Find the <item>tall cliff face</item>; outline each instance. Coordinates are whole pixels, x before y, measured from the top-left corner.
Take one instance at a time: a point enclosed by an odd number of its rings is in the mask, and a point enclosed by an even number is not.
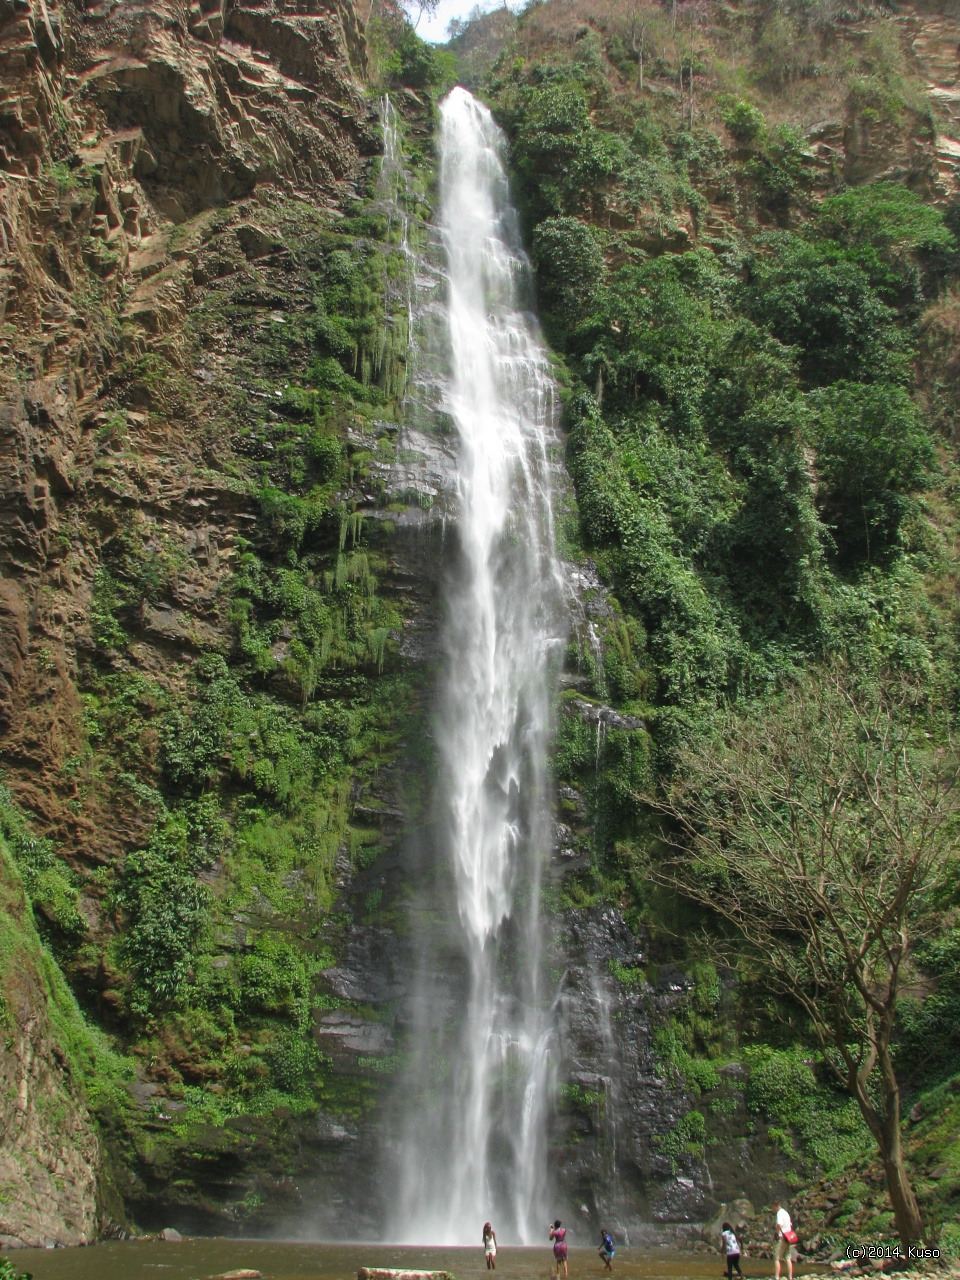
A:
[[[300,192],[323,205],[335,207],[375,144],[354,71],[363,71],[362,46],[352,8],[335,5],[53,5],[4,4],[0,61],[5,97],[2,108],[3,184],[0,207],[4,255],[0,312],[3,322],[3,516],[0,595],[5,621],[0,669],[7,751],[31,762],[39,776],[13,788],[59,837],[111,854],[109,812],[78,823],[58,789],[35,784],[69,752],[70,726],[76,720],[75,647],[88,607],[101,532],[84,519],[98,496],[98,429],[121,400],[149,399],[149,392],[131,387],[131,366],[159,351],[176,368],[190,362],[183,327],[197,294],[191,253],[171,243],[174,223],[264,186]],[[200,545],[210,541],[197,515],[211,501],[184,505],[188,473],[201,465],[198,441],[187,423],[149,412],[137,421],[150,435],[147,489],[181,489],[179,513]],[[215,627],[216,551],[204,587],[195,583],[191,611]],[[133,459],[116,469],[128,476]]]
[[[369,248],[388,223],[346,229],[342,216],[379,145],[375,116],[362,92],[365,46],[353,7],[337,0],[227,0],[139,4],[1,0],[0,22],[0,764],[13,801],[44,839],[21,850],[37,921],[92,1021],[105,1025],[127,1051],[127,1087],[108,1115],[114,1157],[107,1159],[82,1086],[61,1069],[63,1026],[50,1024],[35,961],[5,969],[3,996],[16,1029],[2,1068],[18,1101],[5,1126],[18,1135],[7,1156],[34,1190],[6,1208],[0,1234],[14,1242],[90,1240],[106,1222],[96,1185],[115,1157],[126,1202],[147,1219],[192,1151],[191,1222],[257,1211],[263,1189],[243,1178],[251,1168],[287,1200],[298,1090],[312,1065],[288,1061],[291,1025],[310,1035],[314,976],[336,960],[336,928],[318,937],[337,887],[351,880],[354,853],[389,841],[400,816],[391,767],[410,697],[368,695],[384,665],[389,624],[430,604],[411,562],[383,558],[381,590],[370,572],[358,505],[382,505],[384,486],[374,475],[396,440],[360,394],[383,406],[403,345],[382,342],[385,256]],[[315,333],[318,290],[359,290],[352,307],[370,334]],[[281,722],[306,708],[320,679],[337,709],[312,715],[305,765]],[[265,1077],[274,1091],[245,1128],[223,1129],[243,1104],[206,1116],[204,1103],[259,1090]],[[323,394],[291,387],[318,358],[330,385]],[[354,1001],[325,1043],[356,1039]],[[374,763],[355,767],[361,734],[380,734]],[[22,895],[5,869],[9,913],[28,919]],[[417,477],[394,504],[430,505]],[[284,521],[312,495],[299,535]],[[208,738],[191,737],[200,705]],[[47,1194],[58,1180],[71,1183],[70,1195]],[[57,890],[42,878],[54,855]],[[36,1118],[49,1104],[64,1122]]]
[[[86,1239],[124,1212],[102,1202],[111,1164],[128,1211],[140,1224],[255,1231],[266,1226],[376,1232],[384,1088],[401,1063],[407,1029],[409,888],[432,858],[430,717],[448,444],[442,415],[422,430],[400,425],[407,382],[410,259],[404,235],[427,219],[429,109],[412,93],[399,96],[422,172],[372,186],[370,161],[381,147],[363,81],[363,41],[350,6],[307,0],[135,4],[0,0],[0,769],[33,833],[12,841],[44,945],[56,955],[85,1014],[123,1052],[112,1058],[88,1038],[32,928],[14,872],[0,872],[8,917],[29,937],[0,975],[12,1046],[0,1065],[11,1104],[0,1120],[17,1137],[0,1177],[30,1188],[0,1220],[0,1242]],[[625,603],[608,597],[617,547],[578,564],[579,654],[569,654],[557,752],[559,795],[554,892],[567,961],[560,1007],[565,1069],[553,1162],[570,1213],[585,1203],[597,1222],[689,1224],[738,1191],[762,1199],[786,1168],[745,1106],[745,1067],[713,1063],[737,1017],[715,973],[689,974],[673,941],[647,936],[635,797],[649,782],[659,746],[688,730],[656,688],[669,675],[685,698],[730,639],[680,562],[702,553],[702,523],[755,483],[748,472],[714,494],[695,463],[675,470],[665,444],[651,478],[630,447],[622,504],[679,480],[662,562],[634,546]],[[753,235],[809,216],[812,202],[845,180],[891,178],[944,200],[956,191],[948,119],[935,136],[921,93],[901,94],[900,39],[949,115],[956,71],[954,18],[903,11],[896,38],[871,46],[868,14],[843,38],[869,62],[847,101],[800,60],[769,101],[799,97],[804,137],[774,131],[744,143],[700,115],[716,90],[656,5],[630,57],[628,18],[550,4],[533,11],[501,96],[534,202],[564,174],[544,171],[568,141],[584,185],[561,194],[553,235],[593,222],[612,269],[681,263],[678,287],[719,314]],[[603,349],[584,384],[626,421],[641,384],[614,374],[628,310],[661,286],[653,274],[642,287],[632,277],[596,330]],[[587,319],[604,265],[596,243],[580,237],[569,260],[541,258],[541,293]],[[557,44],[596,100],[557,129],[535,70]],[[599,126],[635,149],[627,185],[604,192]],[[730,284],[682,274],[705,269],[709,251],[730,264]],[[576,483],[586,526],[594,515],[584,462]],[[791,54],[791,41],[764,43],[756,23],[757,57]],[[661,332],[654,304],[629,335]],[[591,83],[607,37],[612,70]],[[809,455],[788,472],[805,490]],[[586,461],[615,453],[604,439]]]
[[[56,762],[77,712],[73,679],[77,633],[83,630],[99,533],[84,520],[100,482],[95,478],[98,428],[122,399],[150,398],[131,386],[131,366],[159,351],[176,368],[189,362],[183,328],[197,288],[190,249],[172,242],[174,225],[203,210],[250,195],[257,187],[299,192],[322,206],[337,206],[374,145],[369,112],[355,78],[363,69],[362,45],[352,8],[333,4],[125,4],[69,5],[5,3],[0,14],[0,66],[4,95],[0,118],[3,160],[0,218],[4,256],[0,287],[3,369],[3,514],[0,597],[4,614],[0,712],[8,734],[4,748],[43,769]],[[164,435],[170,415],[150,444],[149,487],[182,484],[187,456],[200,463],[195,433],[181,420],[177,445]],[[94,829],[71,814],[48,787],[13,786],[61,837],[79,842]],[[215,614],[216,606],[201,590],[193,612]],[[148,413],[137,423],[149,431]]]

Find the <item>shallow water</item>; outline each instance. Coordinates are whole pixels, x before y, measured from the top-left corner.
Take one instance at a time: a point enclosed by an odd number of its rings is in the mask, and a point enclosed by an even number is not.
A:
[[[480,1248],[429,1248],[355,1244],[303,1244],[258,1240],[194,1238],[173,1244],[155,1240],[107,1243],[82,1249],[16,1251],[13,1259],[21,1270],[32,1272],[36,1280],[200,1280],[232,1269],[249,1268],[261,1271],[265,1280],[354,1280],[359,1267],[368,1266],[451,1271],[460,1280],[479,1280],[487,1275]],[[623,1248],[617,1250],[613,1274],[616,1280],[714,1280],[723,1275],[723,1260],[718,1256]],[[549,1280],[552,1258],[549,1248],[503,1248],[497,1258],[496,1280]],[[573,1248],[569,1255],[570,1280],[601,1280],[606,1274],[594,1248]],[[771,1276],[771,1262],[743,1260],[746,1278]]]

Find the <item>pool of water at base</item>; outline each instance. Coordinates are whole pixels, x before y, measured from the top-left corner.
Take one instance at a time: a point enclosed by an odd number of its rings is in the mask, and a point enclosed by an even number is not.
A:
[[[351,1244],[319,1244],[220,1238],[191,1238],[169,1243],[157,1239],[102,1243],[92,1247],[50,1250],[17,1250],[11,1257],[17,1267],[39,1280],[201,1280],[243,1267],[261,1272],[265,1280],[354,1280],[360,1267],[448,1271],[461,1280],[478,1280],[487,1274],[481,1249]],[[618,1248],[612,1271],[614,1280],[718,1280],[725,1272],[721,1256],[625,1248]],[[515,1248],[503,1246],[497,1258],[496,1280],[549,1280],[553,1261],[549,1248]],[[572,1248],[569,1260],[570,1280],[600,1280],[608,1275],[593,1248]],[[746,1279],[772,1276],[771,1262],[743,1260]]]

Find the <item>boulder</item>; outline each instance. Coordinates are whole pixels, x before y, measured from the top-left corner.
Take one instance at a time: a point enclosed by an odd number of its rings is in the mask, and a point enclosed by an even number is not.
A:
[[[735,1231],[739,1228],[741,1223],[750,1223],[756,1215],[755,1210],[751,1202],[745,1198],[737,1198],[731,1202],[721,1205],[715,1216],[701,1228],[701,1238],[708,1243],[716,1245],[719,1240],[723,1221],[729,1221],[733,1226]]]
[[[414,1270],[375,1268],[362,1268],[358,1269],[358,1280],[455,1280],[450,1272],[440,1271]]]

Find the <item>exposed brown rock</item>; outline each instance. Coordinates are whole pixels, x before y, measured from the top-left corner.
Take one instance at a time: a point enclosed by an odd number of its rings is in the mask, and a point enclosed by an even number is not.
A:
[[[246,490],[223,465],[230,449],[212,428],[204,403],[229,356],[206,354],[217,373],[201,375],[187,323],[207,284],[275,253],[279,245],[257,210],[267,192],[301,196],[317,208],[337,208],[377,143],[361,82],[366,69],[363,36],[349,0],[0,0],[0,769],[17,802],[82,876],[87,924],[100,936],[114,927],[89,870],[145,843],[154,817],[149,803],[131,796],[118,770],[97,775],[78,750],[87,739],[77,674],[95,647],[91,615],[97,568],[123,539],[166,564],[164,587],[136,610],[137,626],[117,665],[175,687],[198,647],[225,649],[229,640],[221,582],[230,571],[237,533],[251,517]],[[0,1208],[0,1244],[89,1241],[98,1234],[99,1145],[80,1098],[64,1089],[41,984],[25,969],[17,990],[16,1034],[0,1056],[0,1087],[18,1100],[8,1115],[0,1099],[0,1183],[17,1187]],[[77,960],[77,975],[108,1018],[118,999],[108,964]],[[63,1120],[47,1124],[41,1100],[62,1098]]]
[[[15,580],[1,579],[0,584],[0,723],[7,723],[14,695],[19,684],[28,645],[28,613],[25,593]]]
[[[102,1164],[101,1148],[76,1081],[54,1035],[49,1016],[50,976],[42,971],[43,960],[27,902],[6,858],[0,855],[0,912],[4,916],[8,953],[2,960],[5,974],[2,1020],[4,1047],[0,1055],[0,1185],[5,1190],[0,1202],[0,1248],[84,1243],[94,1237],[98,1227],[98,1180]]]
[[[364,39],[347,0],[221,0],[88,3],[79,8],[48,0],[0,0],[0,618],[0,752],[17,798],[42,819],[44,828],[96,859],[116,855],[135,833],[94,817],[98,838],[64,804],[73,799],[55,778],[77,735],[70,725],[80,713],[72,692],[78,650],[90,645],[89,618],[93,572],[121,517],[149,544],[160,537],[183,547],[184,569],[170,588],[171,598],[142,609],[144,642],[136,661],[156,670],[150,646],[181,651],[225,643],[218,590],[244,503],[211,477],[205,442],[185,424],[201,411],[182,330],[200,281],[218,276],[200,263],[205,230],[197,212],[269,185],[331,206],[341,198],[375,141],[358,78],[365,71]],[[236,235],[243,256],[257,260],[279,244],[256,220],[239,217]],[[138,376],[138,362],[159,357],[183,373],[159,386]],[[198,226],[171,249],[171,221],[190,216]]]

